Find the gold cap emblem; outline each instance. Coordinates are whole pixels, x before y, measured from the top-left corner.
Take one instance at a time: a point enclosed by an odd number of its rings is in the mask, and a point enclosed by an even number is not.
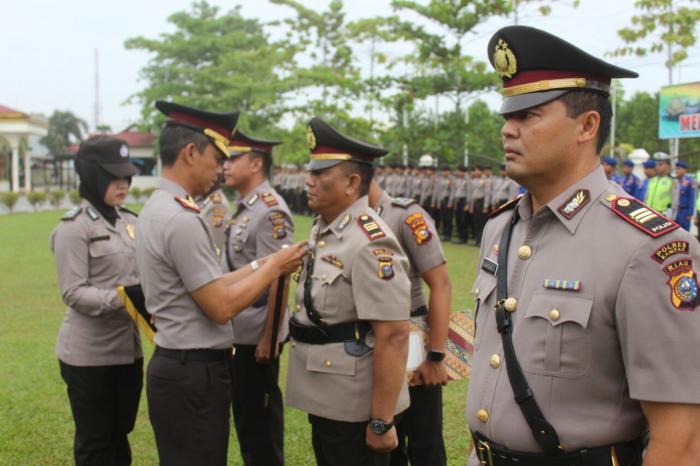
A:
[[[316,148],[317,144],[316,138],[314,133],[311,127],[308,127],[306,136],[307,142],[308,145],[310,150],[314,150]]]
[[[512,78],[517,72],[517,61],[515,55],[503,39],[499,39],[494,52],[493,61],[496,72],[502,78]]]

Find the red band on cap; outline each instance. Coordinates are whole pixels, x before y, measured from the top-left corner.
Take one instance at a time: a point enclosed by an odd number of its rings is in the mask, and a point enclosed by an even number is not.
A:
[[[168,115],[170,119],[181,122],[186,123],[199,127],[203,130],[208,128],[218,133],[227,139],[230,139],[231,133],[228,129],[224,127],[207,120],[195,117],[191,115],[177,112],[173,112]]]
[[[608,84],[610,84],[610,78],[607,78],[583,72],[556,70],[527,70],[519,72],[514,78],[503,82],[504,88],[541,81],[557,79],[572,78],[583,78]]]

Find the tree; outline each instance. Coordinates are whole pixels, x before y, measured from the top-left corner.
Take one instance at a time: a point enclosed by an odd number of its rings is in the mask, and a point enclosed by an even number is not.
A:
[[[617,124],[616,135],[616,145],[627,143],[636,148],[643,148],[651,154],[658,151],[664,150],[666,143],[658,138],[658,95],[653,95],[647,92],[637,92],[628,100],[619,99],[620,104],[617,109],[616,120]]]
[[[612,52],[612,56],[626,56],[630,55],[643,56],[651,54],[666,52],[667,56],[666,65],[669,71],[669,85],[673,81],[672,76],[673,68],[688,57],[688,50],[696,44],[697,25],[700,20],[700,8],[691,6],[691,4],[700,4],[700,0],[637,0],[634,5],[640,10],[639,14],[632,16],[631,20],[632,26],[618,30],[618,34],[626,45],[618,48]]]
[[[63,111],[55,110],[49,119],[49,123],[48,134],[41,138],[41,142],[49,151],[53,155],[64,155],[71,144],[83,141],[83,134],[87,132],[87,123],[69,111]]]
[[[221,15],[218,8],[210,5],[205,1],[194,2],[191,12],[182,11],[172,15],[167,19],[175,28],[174,32],[161,34],[157,40],[140,37],[128,39],[125,44],[126,49],[145,50],[153,55],[147,66],[141,70],[140,77],[148,85],[129,99],[141,102],[143,119],[153,126],[163,121],[153,104],[159,99],[170,100],[214,111],[244,110],[242,120],[254,133],[278,123],[284,110],[282,97],[285,90],[286,81],[278,75],[278,69],[290,58],[288,49],[282,44],[270,42],[267,34],[258,20],[242,18],[239,7]]]

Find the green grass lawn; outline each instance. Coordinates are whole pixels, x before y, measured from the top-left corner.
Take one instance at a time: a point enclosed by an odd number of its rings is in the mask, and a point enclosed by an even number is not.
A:
[[[0,269],[2,273],[0,284],[0,401],[0,465],[73,465],[72,454],[73,425],[65,388],[54,353],[54,344],[65,310],[58,289],[53,257],[50,253],[48,239],[51,231],[58,222],[63,212],[0,215]],[[464,410],[467,381],[449,383],[444,394],[444,432],[450,465],[464,465],[469,442]],[[445,244],[449,271],[453,281],[453,310],[471,308],[473,303],[468,292],[474,278],[478,253],[477,248]],[[304,413],[290,408],[286,410],[285,446],[287,463],[291,466],[314,465],[310,439],[310,429]],[[149,423],[144,392],[135,430],[130,437],[136,465],[156,465],[157,457],[153,434]],[[295,239],[307,239],[312,219],[297,216]],[[233,427],[228,455],[230,465],[242,465]],[[282,361],[282,387],[286,381],[286,351]],[[146,359],[150,358],[152,347],[145,341]]]

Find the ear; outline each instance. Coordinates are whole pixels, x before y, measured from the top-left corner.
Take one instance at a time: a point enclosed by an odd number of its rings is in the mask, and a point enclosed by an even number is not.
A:
[[[198,152],[196,145],[193,143],[188,143],[181,149],[177,159],[182,161],[186,166],[190,167],[194,165],[195,157]]]
[[[262,171],[263,167],[263,162],[261,158],[257,157],[251,159],[251,169],[254,173],[258,173]]]
[[[348,179],[348,187],[346,190],[346,194],[351,195],[358,192],[361,184],[361,179],[360,175],[356,173],[352,173],[352,174],[348,176],[347,181]]]
[[[600,114],[596,111],[591,110],[583,113],[577,117],[579,123],[578,134],[578,142],[583,144],[591,141],[596,142],[601,120]]]

